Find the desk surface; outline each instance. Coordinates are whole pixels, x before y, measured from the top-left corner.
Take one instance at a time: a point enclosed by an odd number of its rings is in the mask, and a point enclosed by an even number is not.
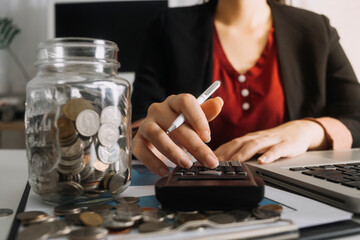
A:
[[[11,215],[6,217],[0,217],[0,240],[7,239],[10,229],[16,214],[17,209],[24,191],[28,177],[27,166],[27,162],[25,150],[0,150],[0,208],[10,208],[15,212]],[[359,235],[355,236],[352,236],[340,239],[352,240],[359,239]]]

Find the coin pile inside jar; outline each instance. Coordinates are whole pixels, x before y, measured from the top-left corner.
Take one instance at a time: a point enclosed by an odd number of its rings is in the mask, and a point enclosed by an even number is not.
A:
[[[69,240],[84,239],[105,239],[108,234],[114,234],[143,233],[171,230],[180,227],[184,224],[191,224],[187,230],[196,230],[200,226],[193,221],[202,220],[209,221],[220,225],[225,224],[238,223],[246,221],[255,221],[259,219],[279,218],[282,210],[281,205],[266,205],[250,210],[213,211],[203,211],[175,212],[163,209],[159,209],[150,207],[141,207],[138,205],[139,199],[135,197],[122,197],[115,200],[119,203],[114,206],[109,204],[104,203],[87,206],[71,205],[62,205],[55,207],[54,212],[57,217],[51,217],[42,212],[28,212],[20,213],[17,217],[22,223],[27,225],[18,235],[18,240],[23,240],[34,239],[34,234],[40,239],[45,236],[52,237],[61,235],[68,235]],[[31,232],[37,229],[37,234]],[[59,220],[60,215],[64,220]]]
[[[53,139],[58,139],[60,154],[52,148],[37,147],[31,148],[31,159],[30,163],[33,171],[37,171],[37,174],[32,174],[30,169],[30,181],[33,175],[37,176],[36,180],[31,181],[31,187],[42,196],[44,200],[54,203],[61,204],[72,202],[75,200],[88,200],[89,198],[110,197],[123,191],[130,184],[131,172],[131,159],[129,138],[127,136],[127,120],[120,111],[118,106],[109,105],[102,108],[90,101],[83,98],[73,98],[66,102],[54,125],[51,129],[51,135]],[[52,139],[48,139],[48,144],[53,143]]]

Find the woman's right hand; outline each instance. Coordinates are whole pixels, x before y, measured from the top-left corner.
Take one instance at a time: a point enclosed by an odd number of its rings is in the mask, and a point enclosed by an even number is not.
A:
[[[193,163],[183,149],[185,149],[190,153],[202,164],[210,168],[215,168],[218,164],[218,160],[214,153],[205,143],[210,141],[210,130],[208,122],[215,118],[220,112],[223,105],[223,100],[218,97],[208,100],[200,106],[197,102],[196,98],[190,94],[170,95],[165,101],[158,103],[154,103],[149,107],[147,116],[143,119],[133,140],[133,154],[147,166],[152,171],[161,176],[167,176],[169,173],[169,168],[163,163],[167,158],[177,165],[188,169]],[[183,113],[186,120],[183,124],[168,135],[166,131],[181,112]]]

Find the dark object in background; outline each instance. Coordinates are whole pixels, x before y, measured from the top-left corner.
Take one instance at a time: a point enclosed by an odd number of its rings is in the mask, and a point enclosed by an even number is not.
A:
[[[0,96],[0,121],[9,122],[9,121],[18,120],[22,120],[24,119],[25,105],[25,97],[21,96],[18,96],[13,95],[9,96]]]
[[[121,65],[118,72],[134,72],[140,55],[144,39],[146,39],[148,25],[159,15],[160,11],[166,9],[168,5],[168,1],[164,0],[146,1],[135,1],[99,2],[77,3],[72,2],[66,3],[58,3],[54,6],[55,24],[55,37],[84,37],[110,40],[118,44],[119,49],[118,60]]]

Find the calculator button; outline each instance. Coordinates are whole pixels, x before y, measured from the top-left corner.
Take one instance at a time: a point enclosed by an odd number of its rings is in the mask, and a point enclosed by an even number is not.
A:
[[[235,172],[231,171],[229,171],[224,173],[227,175],[235,175]]]
[[[174,175],[177,176],[183,176],[184,173],[182,172],[175,172]]]
[[[238,172],[235,174],[242,176],[247,176],[247,172]]]
[[[200,170],[199,175],[214,175],[219,176],[223,173],[221,171],[209,170],[205,171],[201,171]]]
[[[195,172],[189,171],[190,172],[186,172],[185,175],[191,176],[195,176],[197,174]]]

